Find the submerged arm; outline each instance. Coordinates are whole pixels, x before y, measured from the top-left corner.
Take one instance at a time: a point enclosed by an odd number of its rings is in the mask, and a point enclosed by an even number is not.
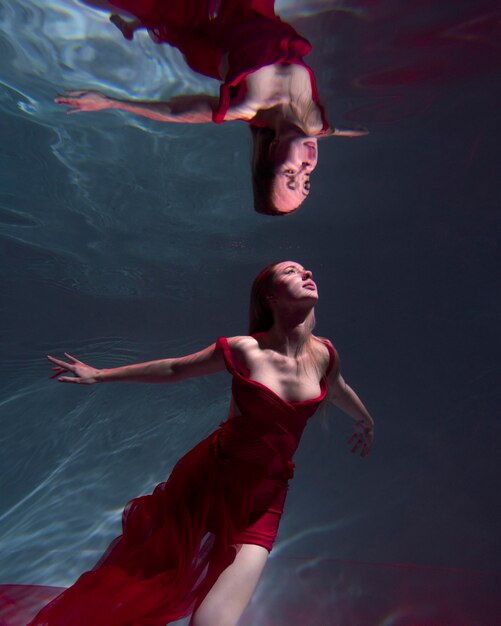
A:
[[[92,384],[100,382],[130,382],[163,383],[177,382],[193,377],[208,375],[225,369],[225,364],[221,350],[216,348],[216,344],[212,344],[203,350],[183,357],[163,359],[113,368],[107,369],[96,369],[65,353],[67,362],[48,355],[48,359],[54,364],[52,378],[57,378],[60,382],[67,383]],[[66,376],[67,372],[74,375]]]
[[[207,123],[212,121],[212,114],[218,103],[218,98],[204,94],[180,96],[166,102],[122,100],[109,97],[97,91],[72,91],[65,95],[59,96],[55,99],[56,103],[70,107],[69,113],[88,112],[109,109],[116,109],[129,112],[158,121],[176,123]]]
[[[355,420],[355,434],[349,439],[349,443],[353,445],[352,452],[356,452],[360,451],[362,457],[368,454],[373,443],[374,431],[374,421],[362,401],[353,389],[346,383],[339,370],[339,359],[336,357],[336,365],[329,377],[329,401],[342,411],[351,417]]]

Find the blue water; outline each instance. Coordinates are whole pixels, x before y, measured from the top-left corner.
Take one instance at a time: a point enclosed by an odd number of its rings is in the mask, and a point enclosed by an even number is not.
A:
[[[44,3],[26,0],[4,0],[0,6],[0,137],[1,337],[0,582],[66,586],[93,563],[119,531],[123,503],[165,479],[176,460],[226,416],[230,379],[224,374],[171,386],[114,385],[83,388],[49,382],[45,355],[69,351],[95,365],[104,367],[196,351],[220,336],[245,333],[249,286],[258,270],[271,261],[291,258],[312,269],[320,290],[317,334],[331,338],[341,354],[343,375],[364,400],[378,424],[373,454],[362,460],[349,454],[350,419],[330,408],[311,422],[296,458],[296,470],[275,550],[244,624],[291,624],[285,610],[291,597],[312,597],[308,581],[325,581],[325,593],[315,601],[346,624],[365,625],[342,614],[347,601],[369,603],[384,575],[396,563],[406,564],[415,577],[411,589],[433,579],[448,592],[472,585],[471,605],[485,592],[491,617],[501,608],[493,590],[501,577],[499,482],[500,416],[499,367],[499,145],[500,141],[499,22],[492,3],[444,2],[278,2],[277,10],[314,44],[309,58],[331,119],[343,126],[355,121],[370,128],[367,138],[323,140],[309,198],[299,212],[286,218],[263,217],[253,212],[249,169],[250,135],[245,125],[171,126],[113,111],[68,116],[52,99],[66,89],[93,88],[122,98],[167,99],[179,93],[217,92],[218,83],[191,73],[176,50],[154,44],[144,32],[126,43],[102,13],[73,0]],[[430,599],[391,597],[386,586],[379,625],[410,624]],[[479,611],[475,625],[495,626],[496,620]],[[326,624],[319,616],[301,624]],[[341,561],[351,562],[344,576]]]

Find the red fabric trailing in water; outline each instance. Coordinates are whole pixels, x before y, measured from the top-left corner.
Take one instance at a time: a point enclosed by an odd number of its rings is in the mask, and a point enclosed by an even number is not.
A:
[[[113,5],[136,16],[148,30],[154,41],[158,43],[167,43],[178,48],[183,54],[189,66],[198,73],[221,80],[221,64],[224,55],[227,59],[228,71],[221,85],[219,105],[213,116],[214,123],[222,123],[230,105],[238,102],[243,96],[243,81],[247,75],[267,65],[285,63],[301,65],[309,71],[313,100],[321,110],[324,132],[329,128],[324,109],[320,102],[315,77],[312,70],[302,60],[312,49],[308,40],[297,33],[294,28],[275,15],[274,0],[221,0],[216,16],[211,18],[215,4],[214,0],[119,0],[112,0]]]
[[[255,476],[248,471],[229,471],[217,459],[214,448],[216,439],[214,433],[195,447],[176,465],[168,481],[157,486],[152,494],[134,499],[126,506],[123,516],[123,534],[113,542],[93,570],[82,575],[75,584],[45,607],[30,624],[40,626],[47,624],[51,626],[117,626],[136,625],[161,626],[190,614],[205,595],[216,577],[234,559],[234,550],[230,547],[236,534],[246,526]],[[237,479],[241,486],[237,490]]]
[[[322,378],[319,396],[307,401],[291,403],[284,400],[266,386],[246,378],[235,369],[227,341],[221,337],[216,344],[223,352],[228,370],[233,376],[233,396],[243,415],[229,418],[217,430],[187,453],[175,466],[168,480],[156,486],[152,494],[133,499],[124,509],[122,535],[113,541],[95,567],[81,576],[76,583],[52,600],[28,623],[32,626],[162,626],[191,614],[201,602],[219,575],[234,560],[236,543],[253,543],[271,550],[276,537],[289,482],[293,472],[292,458],[306,424],[327,393],[327,377]],[[22,621],[36,601],[29,602],[29,594],[41,594],[40,588],[27,586],[22,588],[0,587],[0,626],[24,626],[34,613]],[[332,347],[328,344],[332,361]]]

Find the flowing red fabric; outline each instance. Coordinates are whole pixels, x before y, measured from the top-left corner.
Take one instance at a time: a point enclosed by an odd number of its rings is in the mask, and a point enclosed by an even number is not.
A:
[[[321,111],[324,133],[329,128],[324,109],[320,102],[314,74],[302,59],[311,51],[311,45],[307,39],[298,34],[292,26],[282,21],[274,12],[274,0],[221,0],[215,16],[213,11],[218,3],[213,0],[112,0],[113,5],[139,18],[156,43],[167,43],[178,48],[183,54],[189,66],[196,72],[221,80],[221,65],[223,57],[227,59],[228,70],[221,85],[219,105],[212,116],[215,123],[222,123],[230,105],[238,103],[245,95],[244,79],[247,75],[266,65],[284,63],[301,65],[309,71],[313,99]]]
[[[320,396],[303,402],[288,403],[265,386],[245,377],[235,369],[227,340],[221,337],[216,344],[222,350],[228,370],[233,376],[233,398],[243,414],[228,419],[213,433],[188,452],[175,466],[168,480],[158,485],[151,495],[141,496],[128,503],[123,514],[123,533],[113,542],[93,569],[85,573],[70,587],[44,607],[29,624],[35,626],[161,626],[191,614],[203,599],[223,569],[234,560],[234,544],[249,543],[260,545],[271,551],[283,509],[289,480],[293,474],[292,456],[296,450],[304,428],[327,392],[327,373],[322,379]],[[6,587],[0,590],[0,602],[12,613],[23,598],[22,590],[10,595]],[[0,607],[0,624],[19,625],[24,622],[3,621]],[[332,368],[334,353],[331,345],[327,343],[331,356]],[[27,587],[25,596],[37,588]]]

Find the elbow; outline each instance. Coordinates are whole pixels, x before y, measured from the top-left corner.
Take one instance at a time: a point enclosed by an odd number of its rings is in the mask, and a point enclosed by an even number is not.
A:
[[[180,365],[176,363],[166,363],[165,370],[165,378],[166,382],[171,383],[179,382],[184,379]]]

